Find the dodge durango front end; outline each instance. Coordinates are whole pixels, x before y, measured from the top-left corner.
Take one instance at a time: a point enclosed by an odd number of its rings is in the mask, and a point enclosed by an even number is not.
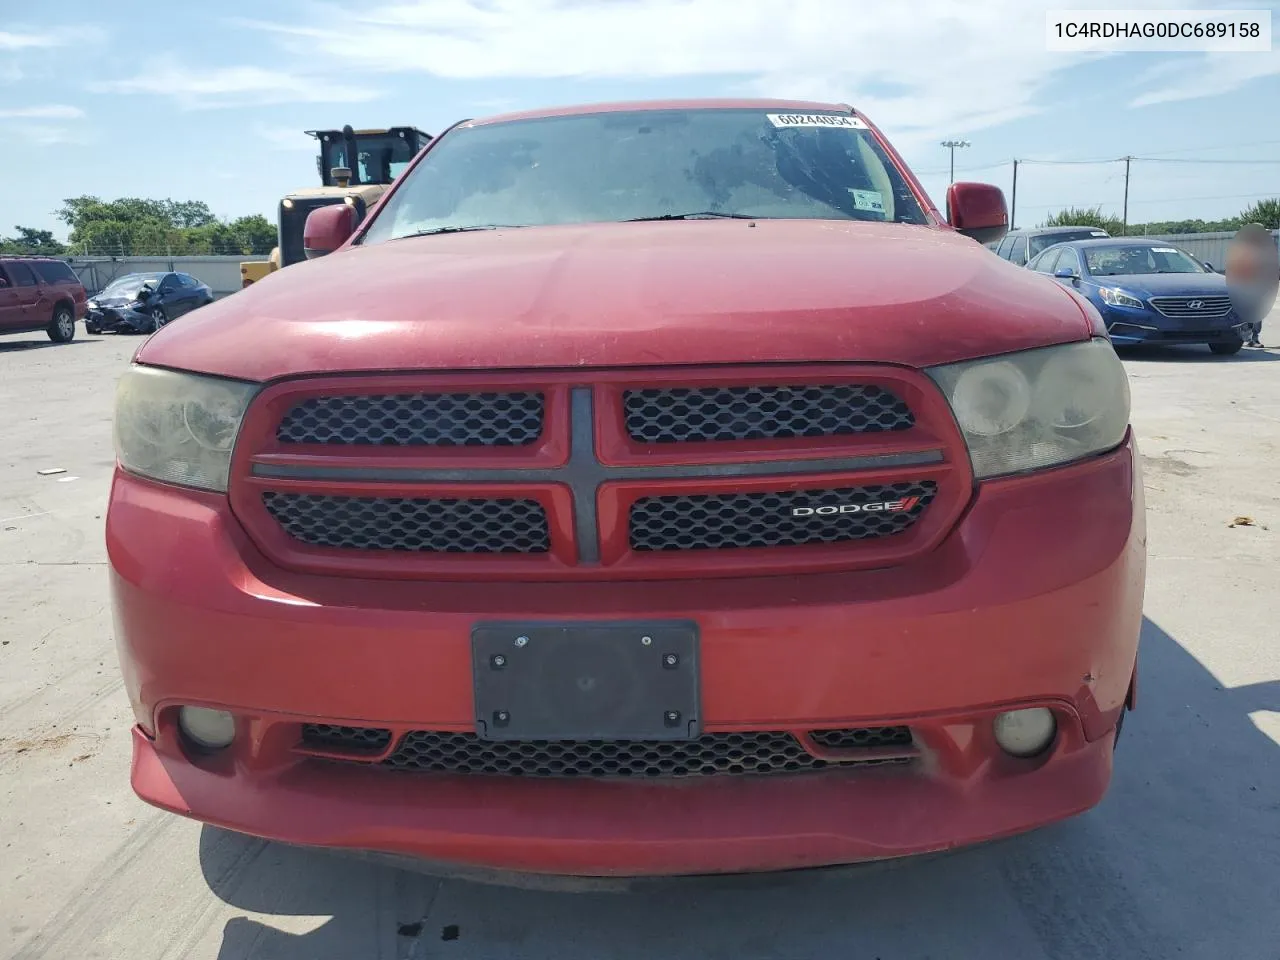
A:
[[[601,876],[667,875],[809,867],[941,850],[1020,832],[1090,809],[1106,791],[1120,719],[1133,697],[1145,562],[1143,502],[1124,371],[1087,301],[982,249],[1008,225],[998,190],[957,183],[944,219],[872,123],[846,106],[777,100],[590,106],[462,122],[435,139],[356,229],[339,207],[316,211],[306,230],[314,257],[152,336],[120,383],[115,425],[118,462],[106,524],[118,643],[135,717],[132,785],[148,803],[222,827],[288,842],[402,855],[447,868]]]

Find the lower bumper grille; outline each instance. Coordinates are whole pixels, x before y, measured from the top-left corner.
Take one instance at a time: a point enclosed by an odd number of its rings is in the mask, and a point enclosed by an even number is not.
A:
[[[909,751],[913,741],[909,727],[897,726],[818,731],[811,734],[815,742],[826,749],[852,751],[845,757],[823,759],[810,754],[795,736],[786,732],[708,733],[692,741],[485,741],[473,734],[426,731],[406,732],[390,755],[378,763],[391,769],[438,773],[543,778],[588,778],[663,779],[718,775],[761,775],[814,771],[836,766],[910,762],[910,756],[876,756],[875,747]],[[391,740],[390,730],[309,724],[303,730],[303,748],[351,753],[354,759],[369,752],[373,742],[384,748]]]

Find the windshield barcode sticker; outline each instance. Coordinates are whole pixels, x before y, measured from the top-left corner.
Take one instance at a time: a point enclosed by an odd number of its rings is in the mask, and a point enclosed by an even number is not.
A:
[[[867,129],[867,125],[860,118],[846,115],[822,114],[767,114],[768,119],[777,128],[792,127],[840,127],[858,129]]]

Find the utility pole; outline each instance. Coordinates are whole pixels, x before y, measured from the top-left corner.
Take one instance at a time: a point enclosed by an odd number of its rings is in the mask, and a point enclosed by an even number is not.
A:
[[[1124,156],[1125,166],[1125,172],[1124,197],[1122,224],[1123,222],[1122,235],[1127,236],[1127,214],[1130,174],[1130,164],[1133,156]]]
[[[1015,157],[1012,161],[1012,184],[1011,205],[1009,213],[1009,229],[1016,229],[1016,207],[1017,185],[1017,176],[1019,160]]]
[[[950,183],[954,183],[955,178],[954,175],[955,171],[954,167],[955,151],[956,148],[963,148],[971,146],[971,142],[964,140],[949,140],[940,142],[942,146],[948,148],[950,152]]]

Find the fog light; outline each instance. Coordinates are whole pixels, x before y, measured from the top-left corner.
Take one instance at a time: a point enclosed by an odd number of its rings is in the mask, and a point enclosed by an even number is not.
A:
[[[185,706],[180,709],[178,721],[180,729],[195,744],[206,749],[223,749],[233,741],[235,734],[235,723],[233,715],[229,712],[199,707]]]
[[[1014,757],[1032,757],[1044,751],[1053,741],[1056,731],[1056,722],[1050,709],[1039,707],[1011,711],[999,714],[993,724],[994,736],[1001,748]]]

